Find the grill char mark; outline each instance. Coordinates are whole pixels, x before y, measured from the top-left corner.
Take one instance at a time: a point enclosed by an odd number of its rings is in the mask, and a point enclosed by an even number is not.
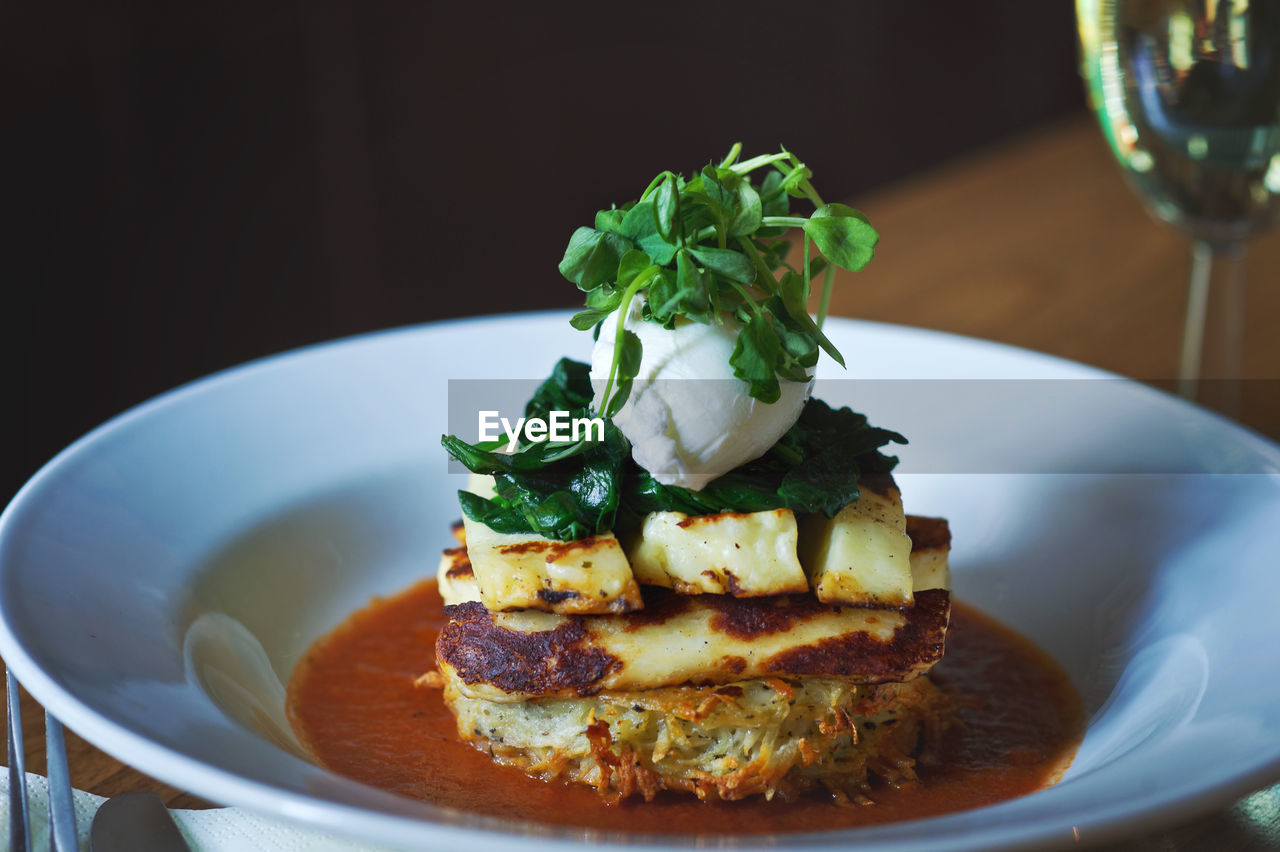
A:
[[[628,613],[624,630],[630,633],[642,628],[661,624],[690,608],[691,604],[690,596],[676,593],[665,588],[653,586],[641,586],[643,608]]]
[[[474,576],[473,569],[465,545],[446,549],[443,554],[450,560],[450,565],[445,574],[448,579],[457,579]]]
[[[724,512],[707,515],[698,515],[688,516],[677,522],[676,526],[682,529],[686,529],[704,524],[712,524],[720,522],[726,519],[737,519],[748,518],[755,514],[763,514],[761,513],[735,512]],[[778,516],[788,510],[783,509],[767,510]]]
[[[906,531],[912,543],[912,551],[919,551],[950,548],[951,538],[948,521],[944,519],[907,515],[906,520]]]
[[[567,600],[574,600],[580,597],[578,591],[568,590],[563,590],[539,589],[536,594],[539,599],[549,604],[556,604],[561,603]]]
[[[950,604],[950,593],[942,588],[916,592],[914,606],[902,611],[909,617],[888,642],[881,642],[864,632],[851,632],[787,650],[764,660],[763,668],[787,676],[826,676],[851,678],[868,683],[904,680],[904,672],[921,672],[938,662],[943,656]]]
[[[716,612],[709,624],[711,629],[737,639],[748,640],[761,636],[788,631],[801,621],[840,609],[820,602],[811,594],[760,597],[756,598],[737,598],[719,595],[707,595],[702,602]]]
[[[490,613],[476,600],[444,608],[448,620],[437,640],[437,659],[448,661],[465,683],[488,683],[508,692],[543,694],[571,691],[579,695],[590,695],[600,690],[599,681],[622,666],[622,661],[599,648],[584,647],[587,634],[579,617],[568,617],[552,630],[526,633],[496,628]]]

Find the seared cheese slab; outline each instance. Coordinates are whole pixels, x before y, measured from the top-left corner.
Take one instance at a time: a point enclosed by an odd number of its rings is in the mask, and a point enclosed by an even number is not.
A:
[[[899,491],[888,477],[863,479],[859,498],[830,519],[819,514],[806,516],[801,520],[799,540],[800,557],[808,575],[810,585],[819,600],[830,603],[889,606],[904,606],[912,604],[914,584],[911,563],[911,540],[906,531],[906,523]]]
[[[920,592],[913,606],[900,609],[836,606],[819,603],[811,594],[740,599],[721,595],[682,596],[660,589],[647,590],[644,610],[624,615],[570,616],[533,611],[494,613],[475,600],[447,608],[449,620],[439,635],[436,650],[438,668],[465,696],[498,702],[515,702],[540,697],[576,697],[614,691],[629,692],[688,684],[721,684],[762,677],[834,677],[853,683],[901,682],[923,674],[942,657],[949,614],[949,591],[937,589]]]
[[[636,579],[643,584],[670,588],[681,594],[728,594],[739,598],[808,591],[808,581],[797,557],[797,526],[794,514],[785,508],[772,511],[691,516],[676,512],[654,512],[645,517],[638,537],[628,548],[628,556]]]
[[[906,516],[906,531],[911,540],[912,549],[910,559],[914,592],[937,588],[950,589],[949,558],[951,536],[948,523],[945,519],[916,516]]]
[[[445,549],[437,573],[437,586],[442,599],[447,606],[471,600],[478,601],[482,600],[465,545]]]
[[[584,614],[628,612],[642,605],[639,589],[621,545],[611,532],[572,542],[552,541],[533,534],[505,534],[496,532],[483,524],[464,517],[466,549],[481,599],[488,609],[496,611],[529,608],[551,612]]]

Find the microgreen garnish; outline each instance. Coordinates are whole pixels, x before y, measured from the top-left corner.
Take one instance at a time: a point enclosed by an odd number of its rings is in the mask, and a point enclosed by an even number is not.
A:
[[[593,226],[575,230],[558,269],[586,293],[586,308],[570,320],[575,329],[588,330],[617,310],[617,343],[600,408],[606,418],[616,414],[625,402],[642,356],[640,340],[622,328],[635,296],[646,295],[639,317],[671,328],[679,318],[706,324],[730,315],[744,326],[729,360],[735,376],[748,384],[750,396],[772,404],[780,397],[779,378],[805,382],[822,349],[843,366],[844,359],[820,329],[829,307],[834,266],[860,271],[872,258],[878,235],[863,213],[842,204],[826,204],[812,187],[810,170],[788,150],[740,161],[741,146],[736,144],[718,166],[710,164],[688,179],[666,170],[654,178],[637,201],[597,212]],[[786,261],[790,243],[780,236],[795,226],[803,230],[803,259],[797,268]],[[807,313],[812,281],[820,273],[823,277],[817,322]],[[792,214],[790,199],[807,199],[816,209],[807,217]],[[767,170],[758,186],[751,177],[759,170]],[[811,244],[822,254],[812,257]]]

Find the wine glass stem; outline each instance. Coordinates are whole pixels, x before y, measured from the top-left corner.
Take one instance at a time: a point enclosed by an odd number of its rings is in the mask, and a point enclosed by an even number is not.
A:
[[[1238,382],[1240,377],[1244,310],[1244,244],[1239,241],[1222,244],[1197,239],[1193,244],[1193,259],[1179,370],[1179,393],[1185,398],[1198,401],[1229,414],[1235,414],[1238,403]]]

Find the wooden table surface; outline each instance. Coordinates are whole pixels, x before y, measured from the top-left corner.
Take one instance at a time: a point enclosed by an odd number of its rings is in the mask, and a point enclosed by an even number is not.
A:
[[[1189,260],[1187,244],[1178,233],[1151,220],[1122,180],[1091,120],[1082,117],[1053,125],[850,203],[866,211],[883,236],[874,263],[858,276],[840,279],[831,313],[932,328],[997,340],[1059,355],[1144,380],[1169,379],[1175,371]],[[1280,849],[1280,789],[1259,792],[1224,811],[1175,830],[1129,840],[1115,849]],[[1244,375],[1253,380],[1280,379],[1280,336],[1272,331],[1280,306],[1280,232],[1271,232],[1250,244],[1248,310],[1244,347]],[[73,782],[79,788],[106,796],[137,789],[156,790],[174,807],[204,807],[210,804],[135,771],[68,732],[68,748]],[[44,774],[43,727],[38,706],[24,695],[27,769]],[[1256,399],[1241,412],[1241,419],[1273,438],[1280,438],[1280,415],[1268,399]]]

